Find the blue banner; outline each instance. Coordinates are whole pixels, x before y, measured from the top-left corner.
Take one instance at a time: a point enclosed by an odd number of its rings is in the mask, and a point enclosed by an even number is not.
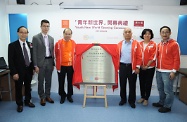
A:
[[[27,27],[27,14],[9,14],[9,24],[10,38],[10,42],[13,42],[17,40],[18,39],[17,30],[20,26],[23,26]]]
[[[182,55],[187,55],[187,15],[179,15],[179,22],[178,31],[178,35],[177,40],[180,46],[181,54]]]

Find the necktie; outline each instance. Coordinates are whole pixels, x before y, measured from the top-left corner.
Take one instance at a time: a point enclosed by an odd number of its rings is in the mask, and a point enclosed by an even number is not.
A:
[[[27,66],[29,66],[30,62],[29,63],[29,58],[25,45],[25,43],[23,43],[23,50],[25,62],[26,67]]]

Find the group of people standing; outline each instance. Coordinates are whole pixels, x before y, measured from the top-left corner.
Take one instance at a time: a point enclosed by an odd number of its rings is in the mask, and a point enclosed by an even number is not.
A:
[[[13,78],[15,82],[15,89],[16,96],[17,112],[23,112],[23,102],[22,87],[24,82],[25,90],[25,96],[24,105],[33,108],[36,106],[31,102],[31,83],[34,72],[38,73],[38,94],[40,98],[40,102],[41,106],[46,106],[46,101],[50,103],[54,103],[54,100],[50,96],[51,87],[52,73],[55,65],[57,70],[58,75],[59,87],[59,94],[61,97],[60,103],[63,104],[66,97],[71,104],[73,101],[72,97],[73,93],[72,79],[73,77],[73,66],[75,47],[75,42],[71,39],[72,33],[72,29],[64,29],[63,34],[64,38],[60,40],[54,45],[54,38],[49,35],[48,33],[50,26],[50,22],[47,20],[41,20],[41,32],[36,35],[32,37],[32,43],[26,41],[29,32],[27,28],[21,25],[17,30],[17,32],[19,39],[14,42],[10,43],[8,49],[8,58],[10,73]],[[65,77],[67,73],[68,89],[66,94],[64,87]],[[55,61],[54,59],[55,56]]]
[[[17,111],[22,113],[23,109],[23,102],[22,87],[24,82],[25,90],[25,98],[24,102],[25,106],[34,107],[36,106],[31,102],[31,82],[33,73],[36,72],[38,75],[38,94],[40,98],[40,104],[45,107],[46,101],[50,103],[54,103],[54,100],[50,96],[52,73],[55,66],[57,70],[59,86],[58,94],[61,96],[60,103],[63,104],[66,98],[70,103],[74,102],[72,98],[73,92],[72,80],[74,71],[73,68],[76,44],[74,40],[71,39],[73,31],[69,28],[64,29],[63,34],[63,38],[59,40],[54,44],[54,38],[49,35],[48,33],[50,26],[49,20],[41,20],[41,32],[32,38],[32,43],[25,41],[29,34],[27,27],[21,26],[17,29],[17,33],[19,38],[18,40],[9,44],[8,51],[8,59],[11,76],[12,76],[15,82]],[[128,101],[128,102],[132,108],[136,107],[135,103],[136,99],[136,86],[137,74],[139,74],[141,97],[137,102],[139,103],[143,103],[143,105],[148,105],[148,100],[150,96],[153,78],[155,71],[155,67],[157,67],[156,76],[158,89],[160,98],[158,102],[152,105],[156,107],[160,107],[158,111],[163,113],[171,111],[171,107],[174,99],[173,92],[173,83],[175,76],[176,71],[179,69],[180,63],[180,51],[178,43],[174,40],[170,38],[171,32],[170,28],[164,25],[160,30],[160,34],[162,38],[161,42],[157,45],[152,39],[154,35],[151,29],[144,29],[140,37],[143,39],[140,43],[132,38],[132,31],[130,28],[126,27],[123,32],[124,40],[120,41],[118,45],[120,52],[119,78],[120,80],[120,94],[121,100],[119,103],[120,106],[124,105]],[[127,80],[128,79],[129,86],[129,95],[127,100],[126,90]],[[67,74],[67,94],[65,91],[64,86],[65,78]]]
[[[140,37],[143,39],[141,42],[135,41],[137,40],[132,39],[132,30],[128,27],[124,29],[123,36],[124,34],[124,39],[118,44],[120,51],[120,65],[119,70],[120,88],[120,92],[121,100],[119,103],[120,106],[124,105],[127,101],[126,88],[127,80],[128,78],[129,90],[128,102],[132,108],[136,108],[135,102],[136,98],[136,86],[137,74],[139,74],[140,88],[141,98],[136,102],[143,103],[144,106],[148,105],[148,100],[150,96],[152,84],[153,79],[155,71],[156,66],[156,77],[157,85],[159,93],[159,101],[152,104],[155,107],[159,107],[158,111],[162,113],[170,112],[174,100],[173,85],[174,79],[177,71],[180,67],[180,49],[178,43],[174,40],[170,38],[171,33],[171,29],[167,26],[160,27],[160,35],[162,39],[160,43],[156,44],[152,39],[154,35],[151,29],[144,29]]]

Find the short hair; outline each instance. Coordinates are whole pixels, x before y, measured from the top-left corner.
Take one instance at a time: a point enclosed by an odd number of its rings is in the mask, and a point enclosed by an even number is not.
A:
[[[72,35],[72,33],[73,33],[71,29],[70,28],[66,28],[63,30],[63,34],[64,34],[66,30],[70,30]]]
[[[43,23],[49,23],[50,24],[48,20],[44,19],[42,20],[41,21],[41,27]]]
[[[27,33],[29,33],[27,28],[24,26],[20,26],[19,28],[18,26],[17,32],[19,32],[21,28],[23,28],[27,29]]]
[[[170,33],[171,31],[170,27],[166,26],[164,26],[160,28],[160,32],[161,32],[163,28],[167,28],[169,31]]]
[[[151,36],[150,40],[151,39],[154,38],[154,35],[152,30],[150,29],[145,29],[141,32],[143,33],[141,34],[140,38],[144,39],[144,37],[143,37],[147,31],[150,32]]]

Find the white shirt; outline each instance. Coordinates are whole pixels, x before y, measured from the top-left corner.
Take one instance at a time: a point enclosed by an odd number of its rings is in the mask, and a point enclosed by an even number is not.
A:
[[[132,38],[128,43],[125,39],[122,44],[121,55],[120,62],[123,63],[132,63],[131,58],[131,54],[132,42]]]
[[[42,32],[42,34],[44,41],[46,49],[46,57],[52,56],[50,55],[50,51],[49,44],[48,35],[44,35]]]

